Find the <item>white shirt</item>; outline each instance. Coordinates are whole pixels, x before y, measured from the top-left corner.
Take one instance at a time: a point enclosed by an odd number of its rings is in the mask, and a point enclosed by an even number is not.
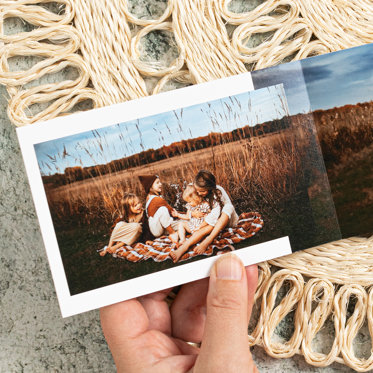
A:
[[[237,215],[235,211],[234,207],[227,193],[221,186],[217,185],[216,187],[221,193],[221,200],[223,204],[223,212],[227,214],[230,219],[231,219],[233,212],[236,216]],[[205,217],[205,222],[211,226],[215,226],[221,214],[222,210],[218,202],[215,199],[211,212],[207,215]]]

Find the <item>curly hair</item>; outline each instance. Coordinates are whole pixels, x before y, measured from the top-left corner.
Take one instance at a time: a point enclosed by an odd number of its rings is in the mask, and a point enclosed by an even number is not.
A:
[[[202,188],[208,191],[208,193],[205,198],[209,204],[212,210],[215,200],[219,204],[222,209],[223,203],[221,199],[221,192],[216,186],[216,179],[214,175],[210,171],[206,170],[200,170],[197,174],[194,180],[194,184],[198,187]]]

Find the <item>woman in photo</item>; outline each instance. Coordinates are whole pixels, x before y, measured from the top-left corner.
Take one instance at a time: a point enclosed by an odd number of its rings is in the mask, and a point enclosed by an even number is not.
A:
[[[194,186],[198,195],[204,198],[209,204],[211,208],[211,212],[204,217],[204,221],[200,226],[200,228],[196,231],[176,250],[170,253],[170,255],[174,262],[177,262],[183,254],[189,250],[192,246],[200,242],[200,243],[195,249],[196,254],[203,254],[218,235],[225,227],[236,227],[238,220],[238,216],[232,203],[226,191],[221,186],[216,184],[216,178],[210,171],[204,170],[200,170],[196,176],[194,182]]]
[[[140,175],[139,179],[146,193],[147,193],[145,210],[148,220],[148,224],[150,232],[155,238],[167,234],[173,243],[178,243],[178,235],[177,231],[178,222],[173,219],[172,215],[175,211],[162,196],[162,183],[157,175]]]
[[[105,256],[106,252],[113,253],[122,246],[127,245],[132,245],[140,240],[140,236],[143,234],[144,212],[143,207],[138,197],[132,193],[126,193],[121,201],[122,213],[111,234],[108,246],[103,249],[100,253],[101,256]]]

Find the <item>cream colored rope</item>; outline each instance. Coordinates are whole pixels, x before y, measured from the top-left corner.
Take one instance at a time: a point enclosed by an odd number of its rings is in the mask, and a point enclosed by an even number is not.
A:
[[[174,0],[173,25],[176,39],[179,45],[183,45],[186,51],[186,64],[195,82],[199,83],[248,71],[240,60],[236,58],[223,21],[220,15],[216,11],[218,4],[218,0],[184,1],[178,1]]]
[[[93,0],[91,1],[74,1],[76,15],[74,19],[76,28],[81,37],[81,51],[88,66],[87,70],[90,74],[93,85],[101,98],[104,105],[112,104],[140,97],[147,95],[146,84],[133,63],[131,56],[131,50],[130,46],[132,37],[129,27],[126,21],[126,8],[123,1],[117,1],[103,2],[99,0]]]
[[[371,0],[268,0],[253,8],[239,13],[232,12],[230,0],[169,0],[162,15],[155,19],[143,19],[131,13],[126,0],[0,0],[0,82],[7,87],[9,94],[8,116],[17,127],[67,114],[78,103],[88,99],[97,107],[141,97],[167,89],[173,81],[186,85],[207,81],[281,63],[373,42],[373,4]],[[373,370],[373,354],[365,359],[356,357],[354,351],[354,339],[365,321],[372,341],[373,335],[373,275],[373,238],[351,238],[295,253],[291,256],[260,264],[260,277],[255,299],[260,312],[249,338],[250,345],[259,344],[272,356],[282,358],[302,354],[308,363],[317,366],[326,366],[336,361],[347,365],[358,371]],[[164,61],[150,61],[144,54],[144,41],[152,32],[169,34],[179,53],[167,66]],[[331,320],[334,327],[334,338],[328,353],[313,351],[313,344],[319,333]],[[287,341],[276,341],[276,327],[289,316],[293,318],[294,331]],[[16,17],[28,22],[30,30],[9,35],[5,33],[7,19]],[[37,58],[33,66],[24,71],[15,71],[11,61],[19,56]],[[67,68],[73,68],[78,72],[73,80],[57,81],[47,78]],[[31,110],[35,104],[42,105],[38,113]],[[49,10],[50,3],[57,3],[57,11]],[[278,300],[285,288],[288,293]]]
[[[297,353],[301,353],[309,364],[322,367],[329,365],[334,361],[343,363],[358,371],[367,371],[373,369],[373,350],[368,358],[364,359],[356,357],[354,350],[354,340],[363,324],[367,320],[370,339],[373,340],[373,264],[373,237],[369,238],[353,237],[295,253],[289,256],[275,259],[261,265],[261,280],[257,290],[256,298],[261,300],[261,312],[255,328],[249,337],[250,345],[258,344],[263,346],[269,355],[280,358],[292,356]],[[335,337],[329,353],[322,353],[313,351],[312,344],[317,334],[325,324],[328,318],[333,318]],[[294,331],[290,340],[282,343],[272,341],[271,337],[275,334],[276,327],[294,308]],[[286,282],[291,285],[286,295],[276,307],[275,300],[280,288]],[[271,265],[281,269],[270,276],[268,267]],[[356,300],[352,315],[346,316],[350,313],[349,302]]]

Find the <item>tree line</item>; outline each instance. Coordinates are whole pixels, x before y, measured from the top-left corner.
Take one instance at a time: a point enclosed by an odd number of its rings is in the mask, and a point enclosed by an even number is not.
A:
[[[291,118],[287,116],[285,117],[253,126],[248,125],[234,130],[230,132],[221,133],[213,132],[205,136],[179,141],[157,149],[149,149],[136,154],[109,162],[104,164],[86,167],[77,166],[65,168],[64,173],[59,173],[43,176],[43,182],[51,187],[56,187],[87,179],[128,169],[170,158],[180,155],[207,148],[271,133],[279,131],[288,128],[291,123]]]

